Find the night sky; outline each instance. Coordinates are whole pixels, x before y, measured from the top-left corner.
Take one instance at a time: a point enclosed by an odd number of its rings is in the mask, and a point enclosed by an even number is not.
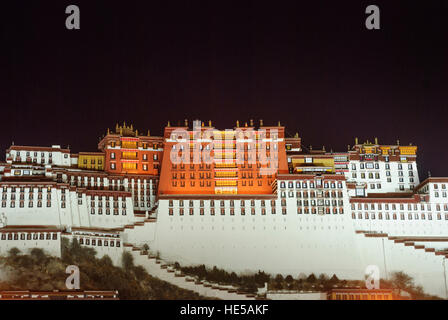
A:
[[[394,144],[399,137],[401,144],[418,144],[421,179],[425,178],[429,169],[433,176],[448,176],[448,129],[448,1],[359,1],[228,1],[40,1],[10,1],[1,4],[1,80],[0,102],[2,110],[0,149],[4,150],[11,144],[48,146],[52,144],[70,145],[73,152],[97,150],[98,138],[118,122],[132,123],[143,134],[150,128],[152,135],[160,135],[168,120],[173,124],[188,119],[212,120],[215,126],[222,129],[234,127],[238,118],[240,122],[263,119],[265,124],[275,124],[280,120],[290,135],[298,131],[305,146],[345,151],[357,135],[362,140],[378,138],[380,143]],[[379,5],[381,12],[381,30],[367,30],[365,26],[365,8],[370,4]],[[81,30],[65,29],[65,7],[70,4],[78,5],[81,12]]]

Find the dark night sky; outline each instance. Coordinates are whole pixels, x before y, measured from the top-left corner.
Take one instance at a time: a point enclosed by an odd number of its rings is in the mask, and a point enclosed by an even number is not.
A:
[[[96,150],[97,139],[109,128],[114,128],[117,121],[131,123],[142,132],[151,129],[152,134],[160,134],[168,119],[175,124],[185,118],[211,120],[219,128],[232,128],[236,120],[263,119],[265,124],[283,122],[291,135],[298,131],[305,144],[344,152],[357,136],[364,141],[378,136],[380,143],[395,143],[398,137],[403,145],[412,142],[420,147],[420,174],[423,179],[430,169],[432,174],[448,176],[448,168],[443,168],[448,159],[448,132],[446,128],[448,103],[448,1],[265,1],[119,1],[40,1],[10,1],[1,5],[1,83],[0,100],[3,117],[1,124],[0,149],[5,150],[11,143],[30,145],[68,144],[74,152]],[[381,8],[381,30],[371,32],[365,28],[365,8],[371,3]],[[81,31],[65,29],[65,7],[70,4],[79,5],[81,13]]]

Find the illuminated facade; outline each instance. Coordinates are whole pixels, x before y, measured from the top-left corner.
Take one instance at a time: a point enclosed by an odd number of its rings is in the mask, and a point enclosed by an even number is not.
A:
[[[228,130],[217,129],[209,122],[196,121],[179,126],[166,125],[162,136],[142,135],[130,125],[117,125],[114,132],[108,131],[98,144],[99,152],[80,152],[75,154],[59,146],[45,147],[11,146],[7,151],[5,163],[1,163],[0,251],[4,253],[15,245],[22,251],[39,245],[56,256],[61,237],[78,239],[82,245],[94,247],[100,255],[109,255],[115,264],[120,262],[122,252],[146,244],[168,262],[216,266],[238,272],[263,270],[272,274],[324,273],[348,279],[363,279],[366,266],[376,265],[385,279],[391,271],[403,271],[409,274],[430,293],[445,296],[443,263],[448,254],[448,178],[429,178],[420,183],[417,168],[417,146],[381,145],[377,142],[357,142],[345,152],[302,149],[302,141],[298,134],[288,137],[282,124],[266,126],[261,120],[257,127],[251,119]]]

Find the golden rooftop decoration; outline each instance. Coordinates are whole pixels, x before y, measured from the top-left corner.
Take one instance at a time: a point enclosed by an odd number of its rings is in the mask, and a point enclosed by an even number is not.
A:
[[[237,120],[236,123],[237,127],[239,127],[239,120]]]
[[[299,138],[299,136],[298,132],[296,132],[294,138]]]
[[[168,121],[167,126],[168,127],[172,126],[170,125],[170,121]]]
[[[379,138],[375,137],[375,144],[379,145],[378,144],[378,139]]]
[[[184,121],[185,127],[188,127],[188,121],[186,118]]]
[[[210,119],[208,123],[210,128],[211,126],[212,128],[212,121]]]
[[[355,145],[358,145],[358,137],[355,137]]]
[[[260,127],[264,126],[263,125],[263,121],[264,120],[260,119]]]
[[[250,126],[253,127],[254,126],[253,119],[250,119]]]
[[[149,138],[150,134],[150,130],[147,131],[147,135]]]

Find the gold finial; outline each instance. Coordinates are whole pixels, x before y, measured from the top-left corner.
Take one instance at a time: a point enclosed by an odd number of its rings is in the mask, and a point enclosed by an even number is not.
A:
[[[260,127],[264,126],[263,121],[263,119],[260,119]]]
[[[322,151],[326,151],[325,146],[323,146]]]
[[[312,149],[312,145],[310,145],[309,148],[310,152]]]
[[[120,127],[120,135],[123,135],[123,129],[124,128]]]
[[[298,132],[296,132],[294,138],[299,138],[299,136]]]
[[[280,128],[281,125],[280,121],[278,121],[278,125]]]
[[[397,140],[397,144],[399,147],[400,143],[400,140],[398,138]]]
[[[204,122],[203,123],[202,121],[201,126],[204,127]]]
[[[110,129],[108,127],[107,132],[108,136],[110,133]]]
[[[184,121],[185,127],[188,127],[188,121],[186,118]]]
[[[378,139],[379,138],[375,137],[375,144],[378,145]]]
[[[135,136],[138,137],[138,130],[135,131]]]
[[[119,125],[117,122],[115,130],[116,134],[117,133],[119,129]]]
[[[250,126],[253,127],[254,126],[253,121],[253,119],[250,119]]]
[[[133,130],[133,125],[131,123],[130,128],[132,132]]]
[[[212,125],[212,121],[210,119],[208,123],[209,127],[213,126]]]
[[[124,120],[123,125],[123,127],[126,127],[126,124]]]
[[[347,145],[347,150],[350,151],[350,145]]]
[[[245,127],[248,127],[248,125],[246,121],[245,123]]]
[[[170,121],[168,121],[167,126],[168,127],[170,127]]]
[[[149,138],[150,134],[150,130],[147,131],[147,135]]]
[[[358,145],[360,143],[358,141],[358,137],[355,137],[355,145]]]
[[[239,120],[237,120],[236,123],[237,127],[239,127]]]

